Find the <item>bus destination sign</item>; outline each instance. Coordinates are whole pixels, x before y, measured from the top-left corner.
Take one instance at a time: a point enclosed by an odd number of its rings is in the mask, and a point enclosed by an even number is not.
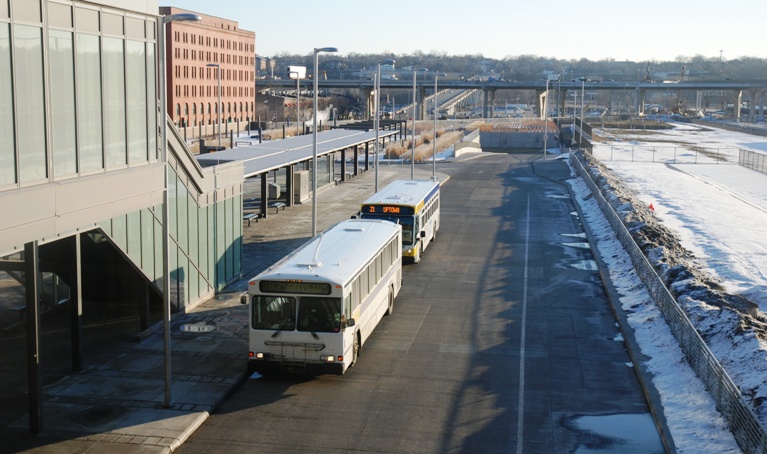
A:
[[[394,216],[401,215],[410,215],[414,214],[414,208],[410,206],[396,205],[364,205],[362,209],[362,213],[367,214],[371,214],[394,215]]]
[[[317,282],[289,281],[282,281],[264,280],[259,282],[259,290],[263,293],[276,293],[299,294],[327,295],[331,295],[331,284],[327,283]]]

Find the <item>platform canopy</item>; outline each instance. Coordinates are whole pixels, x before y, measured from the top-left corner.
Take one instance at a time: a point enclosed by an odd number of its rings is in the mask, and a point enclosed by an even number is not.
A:
[[[249,145],[240,145],[231,149],[198,155],[196,159],[203,168],[234,161],[243,161],[245,178],[250,177],[312,159],[313,153],[313,134],[307,134],[280,140],[266,141]],[[317,156],[319,157],[359,145],[375,142],[376,136],[375,130],[349,130],[340,128],[328,131],[324,131],[317,134]],[[383,130],[378,133],[380,139],[400,133],[396,130]],[[240,139],[241,142],[248,139]]]

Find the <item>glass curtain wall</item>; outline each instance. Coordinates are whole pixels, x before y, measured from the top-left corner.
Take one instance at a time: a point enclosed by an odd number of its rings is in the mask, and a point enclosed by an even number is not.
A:
[[[10,23],[0,23],[0,188],[17,183],[16,175],[15,136],[14,126],[15,120],[13,107],[14,103],[11,61],[10,32]]]
[[[156,41],[156,18],[149,16],[144,18],[122,15],[111,9],[107,12],[93,3],[75,2],[70,4],[45,2],[45,9],[41,0],[3,0],[0,12],[0,190],[6,190],[154,162],[158,160],[157,132]]]
[[[242,222],[242,195],[237,195],[208,206],[200,206],[191,190],[184,185],[175,170],[171,169],[169,174],[170,246],[170,256],[171,300],[176,308],[193,304],[213,290],[221,290],[229,282],[239,277],[241,272]],[[162,205],[114,218],[101,224],[102,228],[119,248],[124,251],[159,289],[162,285]]]

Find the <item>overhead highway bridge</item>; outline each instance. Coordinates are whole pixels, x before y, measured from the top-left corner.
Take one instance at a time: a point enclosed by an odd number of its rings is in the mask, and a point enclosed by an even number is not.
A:
[[[643,113],[645,95],[649,91],[663,91],[675,93],[682,91],[716,91],[728,93],[733,105],[739,106],[745,93],[749,99],[753,99],[752,105],[761,105],[767,96],[767,85],[763,82],[741,82],[681,81],[677,83],[659,83],[646,81],[634,82],[560,81],[549,82],[548,88],[560,90],[563,95],[559,97],[562,108],[568,91],[631,91],[635,92],[634,107],[636,112]],[[437,89],[481,90],[483,94],[483,118],[492,117],[495,94],[498,90],[535,90],[538,95],[546,93],[546,80],[529,81],[469,80],[450,80],[441,78]],[[373,91],[373,80],[342,79],[340,80],[318,80],[318,87],[323,90],[342,89],[359,89],[365,93],[366,99],[370,98]],[[433,80],[427,72],[416,79],[417,105],[417,118],[425,119],[425,109],[426,91],[434,91]],[[260,91],[266,88],[275,89],[295,89],[296,81],[292,79],[260,79],[255,83]],[[412,80],[381,80],[381,89],[413,90]],[[305,90],[311,90],[312,79],[301,80]],[[739,109],[733,109],[733,116],[740,117]]]

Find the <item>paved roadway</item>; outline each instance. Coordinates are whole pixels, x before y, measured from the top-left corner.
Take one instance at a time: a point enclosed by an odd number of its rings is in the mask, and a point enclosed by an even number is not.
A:
[[[358,363],[344,376],[269,375],[246,381],[177,451],[182,453],[237,452],[482,452],[552,453],[575,452],[662,452],[662,447],[614,319],[564,180],[570,175],[564,161],[541,161],[536,155],[485,154],[471,161],[441,164],[439,170],[452,176],[442,189],[442,223],[436,242],[427,249],[421,264],[405,266],[403,288],[395,303],[395,314],[384,319],[362,351]],[[607,429],[623,424],[612,438]]]

